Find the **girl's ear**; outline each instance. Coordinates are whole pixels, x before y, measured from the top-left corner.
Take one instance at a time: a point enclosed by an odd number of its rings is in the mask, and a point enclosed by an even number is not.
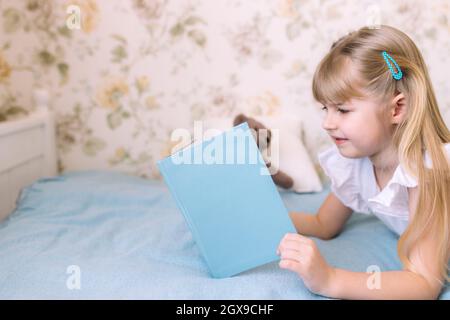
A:
[[[393,124],[398,124],[402,122],[405,118],[407,113],[407,102],[405,97],[403,93],[398,93],[393,99],[391,103],[391,120]]]

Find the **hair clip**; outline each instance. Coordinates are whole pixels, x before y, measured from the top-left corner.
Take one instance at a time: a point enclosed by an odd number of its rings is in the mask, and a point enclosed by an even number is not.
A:
[[[385,61],[389,68],[392,75],[395,80],[399,80],[402,79],[403,75],[403,74],[399,66],[395,60],[385,51],[384,52],[383,50],[382,55]],[[392,65],[389,60],[391,60],[397,69],[397,72],[394,72]]]

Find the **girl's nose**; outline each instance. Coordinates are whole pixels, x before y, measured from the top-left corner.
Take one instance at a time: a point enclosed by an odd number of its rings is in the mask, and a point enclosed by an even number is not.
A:
[[[336,120],[334,116],[331,112],[327,112],[327,113],[324,117],[322,124],[322,127],[326,130],[332,130],[336,129]]]

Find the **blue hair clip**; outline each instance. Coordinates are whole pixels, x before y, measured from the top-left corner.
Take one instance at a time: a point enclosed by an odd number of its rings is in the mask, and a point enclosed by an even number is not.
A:
[[[392,75],[395,80],[399,80],[402,79],[403,75],[403,74],[399,66],[395,60],[385,51],[384,52],[383,50],[382,55],[385,61],[389,68]],[[397,69],[397,72],[394,72],[394,70],[390,62],[391,60]]]

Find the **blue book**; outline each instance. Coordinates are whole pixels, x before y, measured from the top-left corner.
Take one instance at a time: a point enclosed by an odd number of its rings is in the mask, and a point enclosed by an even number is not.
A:
[[[210,139],[194,143],[187,147],[158,162],[159,169],[169,189],[185,219],[209,269],[211,275],[215,278],[229,277],[250,269],[279,259],[275,252],[282,238],[288,232],[295,233],[296,231],[289,217],[288,212],[270,175],[247,123],[243,123]]]

